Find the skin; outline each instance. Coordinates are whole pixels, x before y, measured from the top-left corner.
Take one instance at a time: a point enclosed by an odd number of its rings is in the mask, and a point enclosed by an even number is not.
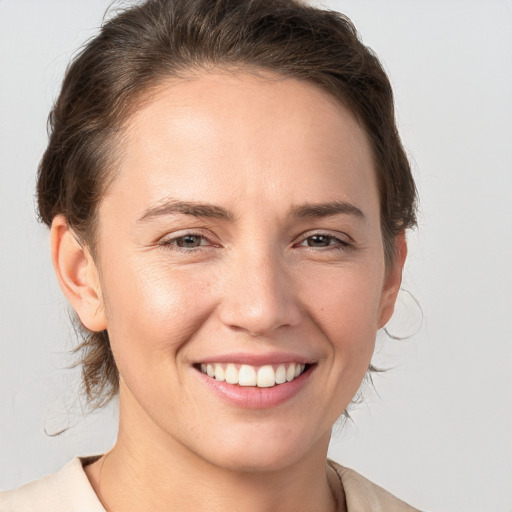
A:
[[[219,71],[165,84],[127,121],[118,175],[100,205],[98,246],[95,258],[77,243],[63,216],[56,217],[52,226],[53,259],[62,288],[86,327],[92,330],[108,329],[114,356],[120,372],[120,427],[115,447],[95,463],[84,469],[106,510],[143,511],[182,510],[207,511],[243,509],[250,512],[336,510],[330,488],[339,486],[324,466],[332,427],[361,384],[371,359],[376,333],[390,318],[399,287],[406,250],[404,235],[397,237],[395,265],[387,269],[384,260],[377,183],[370,145],[362,129],[346,108],[315,86],[299,80]],[[220,398],[206,387],[194,365],[206,358],[232,353],[268,354],[278,351],[292,352],[315,363],[309,379],[297,394],[278,406],[264,409],[243,409]],[[232,213],[229,219],[171,213],[148,216],[148,211],[172,199],[217,205]],[[363,217],[350,212],[318,217],[295,217],[289,213],[297,205],[343,201],[361,210]],[[177,239],[189,233],[198,234],[199,248],[177,251]]]

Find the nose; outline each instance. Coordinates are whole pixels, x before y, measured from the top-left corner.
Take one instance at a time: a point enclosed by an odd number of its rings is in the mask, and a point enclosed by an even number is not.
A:
[[[300,322],[301,314],[300,306],[296,294],[296,284],[292,272],[285,262],[270,249],[246,250],[234,256],[229,265],[229,270],[225,274],[222,302],[220,306],[220,317],[223,324],[234,330],[242,331],[252,336],[270,337],[276,330],[286,327],[294,327]]]

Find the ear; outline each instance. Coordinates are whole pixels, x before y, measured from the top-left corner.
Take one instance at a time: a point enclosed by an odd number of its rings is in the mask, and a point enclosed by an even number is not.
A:
[[[57,215],[52,222],[51,231],[51,245],[52,259],[59,283],[62,290],[83,324],[88,330],[98,332],[107,328],[98,270],[90,252],[84,245],[80,243],[63,215]]]
[[[394,258],[391,266],[387,269],[381,297],[379,319],[378,329],[385,326],[391,318],[394,311],[395,304],[402,280],[402,273],[407,254],[407,245],[404,230],[396,236],[394,243]]]

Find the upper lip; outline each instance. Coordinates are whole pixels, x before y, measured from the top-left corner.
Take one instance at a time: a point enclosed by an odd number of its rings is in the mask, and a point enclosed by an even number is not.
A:
[[[252,366],[256,366],[273,365],[290,363],[311,364],[316,362],[314,359],[301,355],[291,353],[281,352],[263,354],[237,353],[231,352],[227,354],[220,354],[206,357],[196,362],[199,363],[207,364],[212,363],[223,363],[246,364]]]

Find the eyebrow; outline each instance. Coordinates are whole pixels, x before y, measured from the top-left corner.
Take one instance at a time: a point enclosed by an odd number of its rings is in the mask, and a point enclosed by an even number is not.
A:
[[[229,221],[234,221],[235,215],[230,211],[217,205],[172,199],[167,199],[148,208],[138,220],[139,223],[158,217],[168,215],[179,214],[207,218],[212,218]],[[338,200],[324,203],[305,203],[300,205],[294,206],[290,209],[290,216],[297,218],[320,218],[339,215],[342,214],[351,215],[365,221],[366,218],[362,210],[350,203]]]
[[[344,214],[352,215],[363,220],[367,220],[362,210],[350,203],[339,200],[323,203],[307,203],[297,206],[291,208],[291,216],[299,218],[320,218]]]
[[[143,222],[161,216],[167,215],[180,214],[198,217],[213,218],[230,221],[234,220],[234,215],[229,211],[222,207],[214,205],[188,201],[183,201],[171,199],[166,200],[146,209],[143,215],[139,218],[138,222]]]

